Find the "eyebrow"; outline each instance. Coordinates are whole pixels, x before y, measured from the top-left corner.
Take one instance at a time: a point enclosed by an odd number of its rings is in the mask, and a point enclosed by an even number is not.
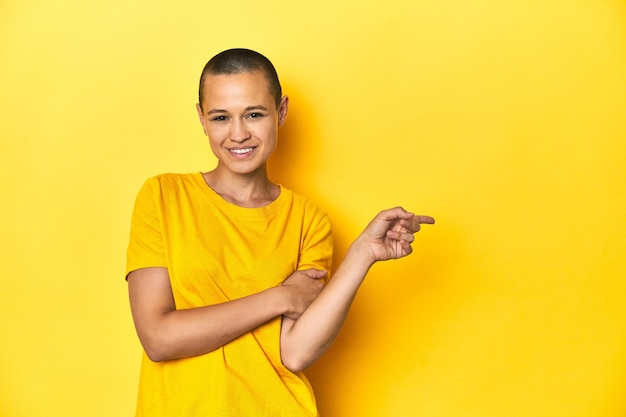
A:
[[[265,106],[261,105],[256,105],[252,106],[245,107],[245,111],[249,111],[258,110],[268,111],[268,110]],[[208,115],[219,113],[228,113],[228,111],[224,109],[212,109],[207,112]]]

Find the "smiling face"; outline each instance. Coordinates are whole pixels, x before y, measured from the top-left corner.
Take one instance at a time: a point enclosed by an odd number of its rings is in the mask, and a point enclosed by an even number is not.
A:
[[[249,71],[231,74],[208,75],[204,81],[202,106],[197,105],[198,116],[209,139],[211,148],[219,162],[214,171],[225,178],[231,175],[262,175],[266,176],[266,162],[276,148],[278,128],[285,121],[288,105],[288,98],[283,96],[277,109],[266,77],[262,71]]]

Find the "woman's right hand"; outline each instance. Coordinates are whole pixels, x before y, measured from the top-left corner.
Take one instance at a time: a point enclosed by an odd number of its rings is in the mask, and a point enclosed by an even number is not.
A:
[[[320,280],[326,276],[326,270],[307,269],[296,271],[291,275],[282,283],[281,287],[285,293],[288,301],[288,311],[283,315],[296,321],[300,316],[318,296],[324,287],[324,283]]]

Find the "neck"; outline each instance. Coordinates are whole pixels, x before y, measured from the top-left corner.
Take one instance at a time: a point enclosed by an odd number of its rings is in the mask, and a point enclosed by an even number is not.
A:
[[[240,176],[224,175],[218,170],[214,170],[203,174],[204,179],[208,186],[225,200],[238,206],[251,208],[267,206],[279,196],[280,192],[280,187],[270,181],[266,172]]]

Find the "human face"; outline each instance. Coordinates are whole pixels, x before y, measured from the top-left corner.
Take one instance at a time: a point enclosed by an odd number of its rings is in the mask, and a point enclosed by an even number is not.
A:
[[[289,101],[286,96],[282,98],[278,110],[270,91],[267,79],[261,71],[252,71],[233,74],[210,75],[206,77],[203,89],[203,106],[197,105],[198,114],[205,132],[209,138],[211,148],[218,160],[217,171],[221,174],[247,175],[260,173],[266,176],[266,162],[276,148],[278,127],[285,121]]]

